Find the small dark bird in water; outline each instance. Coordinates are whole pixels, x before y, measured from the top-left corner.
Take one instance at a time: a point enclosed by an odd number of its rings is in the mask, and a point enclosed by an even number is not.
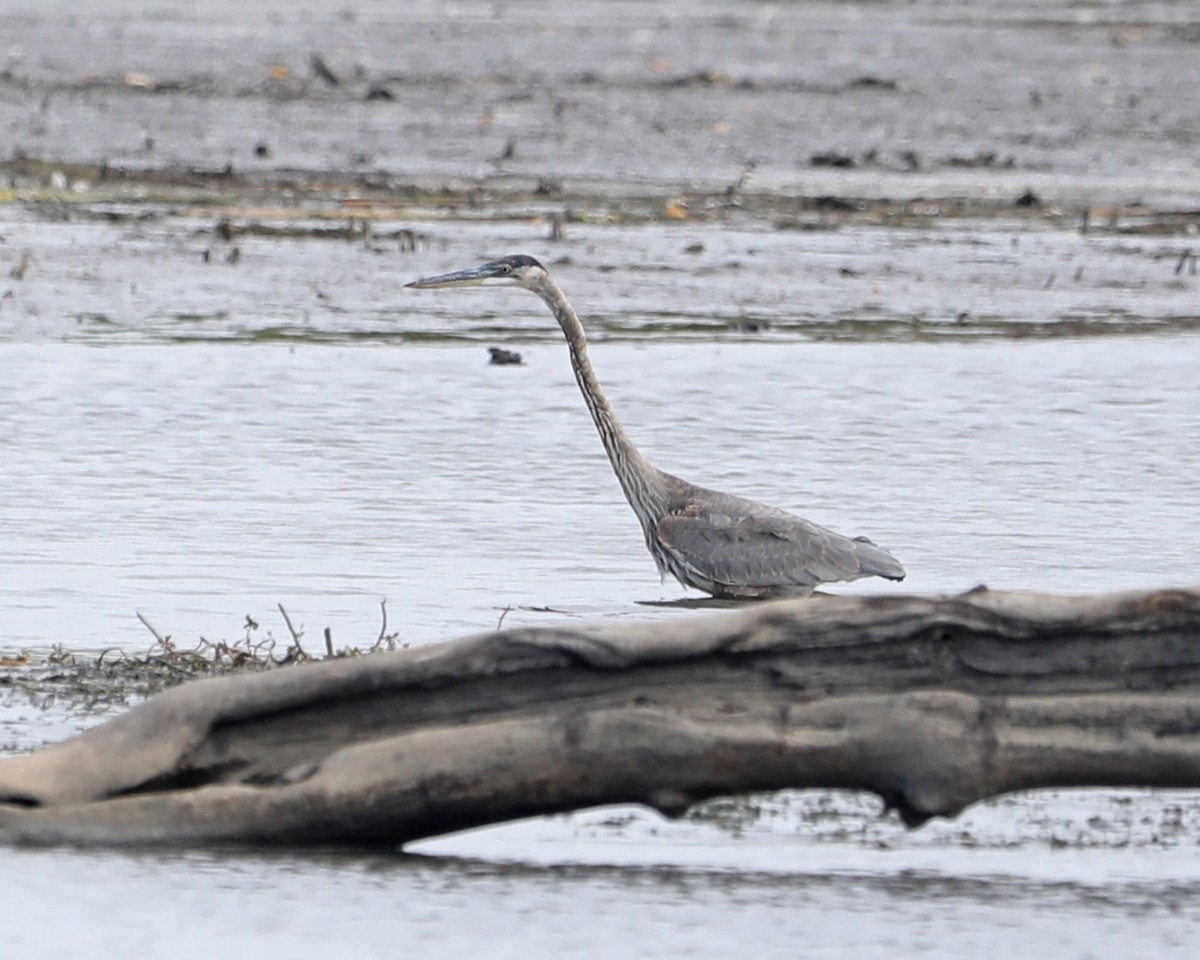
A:
[[[488,347],[490,358],[489,363],[495,365],[520,365],[523,361],[522,355],[518,352],[498,347]]]
[[[668,572],[682,584],[722,598],[766,598],[809,595],[819,583],[879,576],[894,580],[904,580],[905,568],[886,550],[865,537],[848,538],[782,510],[694,485],[654,467],[642,456],[624,430],[602,390],[588,358],[584,329],[574,310],[546,269],[533,257],[516,254],[461,271],[417,280],[405,286],[426,289],[497,282],[509,282],[537,294],[551,310],[566,337],[575,376],[618,480],[643,529],[645,541],[664,579]]]

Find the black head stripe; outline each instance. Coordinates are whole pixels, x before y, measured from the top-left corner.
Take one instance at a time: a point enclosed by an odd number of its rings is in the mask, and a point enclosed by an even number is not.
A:
[[[531,256],[522,254],[503,257],[493,262],[494,265],[506,264],[512,268],[517,269],[523,267],[541,267],[540,262]]]

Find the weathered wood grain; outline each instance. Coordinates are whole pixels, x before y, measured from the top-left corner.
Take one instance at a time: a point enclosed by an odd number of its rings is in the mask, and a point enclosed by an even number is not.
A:
[[[1005,792],[1051,786],[1200,786],[1200,590],[1166,590],[1077,597],[979,590],[955,597],[819,597],[754,605],[737,611],[642,624],[506,630],[419,649],[188,683],[61,744],[0,763],[0,843],[391,845],[475,825],[614,802],[640,802],[672,816],[709,797],[780,788],[839,787],[875,791],[912,826]]]

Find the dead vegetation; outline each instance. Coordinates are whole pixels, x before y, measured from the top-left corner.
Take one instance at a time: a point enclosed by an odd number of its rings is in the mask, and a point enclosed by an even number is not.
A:
[[[424,178],[375,172],[271,170],[239,171],[231,167],[123,167],[116,163],[70,164],[21,154],[0,162],[0,200],[17,201],[56,219],[141,220],[163,215],[156,205],[195,216],[217,215],[217,233],[267,237],[396,242],[402,251],[414,250],[427,238],[409,225],[387,233],[373,226],[380,220],[435,221],[449,217],[477,220],[544,219],[558,237],[567,223],[643,224],[676,222],[717,224],[750,219],[770,223],[776,230],[820,230],[855,225],[922,228],[949,220],[1005,218],[1094,234],[1162,236],[1193,236],[1200,227],[1200,211],[1133,202],[1100,206],[1050,202],[1029,190],[1012,194],[887,197],[781,191],[756,185],[750,163],[733,182],[680,191],[634,183],[600,183],[500,173],[472,178]],[[839,166],[842,155],[823,154],[818,166]]]
[[[299,663],[350,658],[408,647],[389,627],[386,600],[380,600],[381,627],[375,642],[367,646],[336,646],[330,627],[323,628],[319,648],[306,641],[303,627],[297,627],[281,603],[276,606],[287,635],[281,638],[248,613],[242,625],[242,636],[214,641],[201,637],[191,643],[177,641],[171,634],[160,632],[143,614],[136,615],[153,637],[153,643],[141,654],[114,647],[96,652],[74,652],[65,643],[57,643],[46,653],[27,651],[0,654],[0,688],[22,695],[39,710],[60,707],[87,713],[134,703],[181,683],[212,676],[267,671]]]

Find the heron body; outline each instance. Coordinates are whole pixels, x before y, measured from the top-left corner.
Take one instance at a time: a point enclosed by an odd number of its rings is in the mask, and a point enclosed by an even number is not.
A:
[[[663,578],[669,573],[682,584],[721,598],[754,599],[809,595],[820,583],[876,576],[902,581],[904,568],[888,551],[864,537],[848,538],[788,512],[747,499],[697,486],[656,468],[645,459],[624,430],[601,387],[590,362],[583,325],[555,281],[534,257],[516,254],[461,271],[413,281],[405,286],[423,289],[506,281],[534,292],[548,305],[566,337],[575,377],[621,487],[641,525],[646,544]]]

